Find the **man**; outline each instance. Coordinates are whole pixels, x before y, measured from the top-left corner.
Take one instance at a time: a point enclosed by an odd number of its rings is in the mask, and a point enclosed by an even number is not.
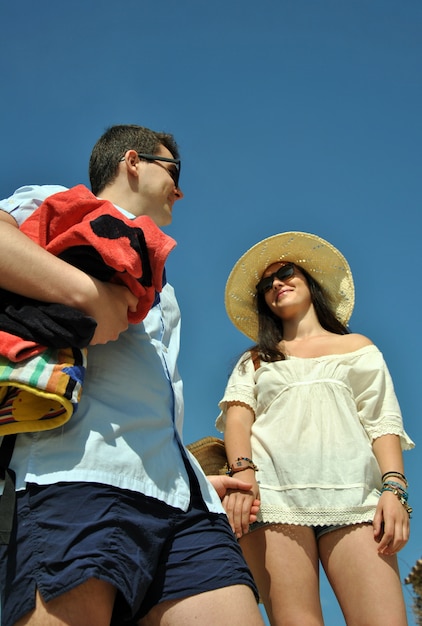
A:
[[[128,312],[136,311],[138,300],[125,286],[100,281],[44,250],[17,229],[30,212],[51,194],[65,190],[59,187],[25,187],[0,205],[0,237],[1,287],[40,301],[69,305],[96,319],[97,327],[89,349],[86,376],[78,412],[60,429],[18,435],[10,467],[16,472],[18,515],[10,546],[0,554],[3,593],[2,620],[4,625],[101,626],[110,624],[171,625],[223,624],[256,626],[263,623],[256,602],[256,590],[219,500],[230,486],[235,489],[250,487],[227,477],[214,478],[215,490],[181,443],[183,411],[182,384],[176,367],[180,325],[179,312],[172,287],[165,282],[145,320],[137,324],[128,324]],[[180,160],[174,137],[137,126],[110,127],[94,146],[90,162],[91,189],[97,197],[110,202],[128,217],[149,216],[158,227],[170,225],[174,203],[183,197],[179,186]]]

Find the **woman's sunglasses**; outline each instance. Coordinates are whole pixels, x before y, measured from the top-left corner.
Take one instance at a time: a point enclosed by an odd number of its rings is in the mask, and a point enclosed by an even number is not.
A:
[[[273,285],[274,279],[279,279],[277,280],[283,281],[287,280],[293,277],[295,273],[295,267],[293,263],[287,263],[280,267],[277,271],[273,273],[269,276],[263,278],[256,284],[256,289],[259,294],[265,294],[271,289]]]

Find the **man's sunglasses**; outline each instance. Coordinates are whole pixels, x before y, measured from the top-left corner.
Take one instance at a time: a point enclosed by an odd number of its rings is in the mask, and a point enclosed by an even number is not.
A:
[[[286,281],[293,277],[295,273],[295,267],[293,263],[287,263],[280,267],[277,271],[273,273],[269,276],[263,278],[256,284],[256,289],[259,294],[265,294],[271,289],[275,278],[281,281]]]
[[[171,177],[176,187],[179,188],[179,182],[181,166],[181,162],[180,159],[169,158],[158,155],[146,154],[142,153],[138,153],[138,157],[143,160],[150,162],[154,162],[162,167],[166,170]],[[169,169],[161,165],[159,162],[160,161],[166,162],[174,164],[174,168]],[[122,157],[119,161],[124,161],[126,157]]]

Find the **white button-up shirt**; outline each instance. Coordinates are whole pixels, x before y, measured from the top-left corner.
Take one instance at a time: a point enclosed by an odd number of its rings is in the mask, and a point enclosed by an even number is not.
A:
[[[18,490],[24,488],[26,483],[49,484],[65,481],[97,482],[135,491],[158,499],[186,511],[190,498],[189,480],[182,455],[187,456],[198,478],[204,500],[212,512],[223,512],[219,498],[193,458],[182,446],[183,402],[183,386],[177,367],[180,333],[180,313],[173,288],[167,283],[143,322],[133,325],[115,341],[104,345],[90,346],[88,350],[88,363],[82,395],[78,410],[68,423],[55,430],[18,435],[11,466],[15,471]],[[0,202],[0,208],[10,213],[20,225],[49,195],[66,190],[60,186],[28,186],[19,189],[9,198]]]

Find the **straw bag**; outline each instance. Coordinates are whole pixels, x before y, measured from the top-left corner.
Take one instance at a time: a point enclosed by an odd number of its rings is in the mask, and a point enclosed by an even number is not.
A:
[[[224,441],[218,438],[211,436],[207,436],[187,445],[187,449],[193,454],[201,466],[206,475],[223,475],[228,472],[228,468],[226,455]]]

